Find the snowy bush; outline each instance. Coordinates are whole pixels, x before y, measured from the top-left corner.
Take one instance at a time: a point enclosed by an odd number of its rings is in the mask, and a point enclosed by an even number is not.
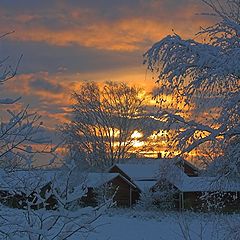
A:
[[[23,191],[25,197],[22,204],[23,207],[18,208],[11,208],[1,205],[0,206],[0,235],[5,239],[24,239],[35,240],[67,239],[72,236],[79,233],[92,231],[93,227],[92,223],[100,217],[107,207],[111,206],[111,199],[103,203],[97,207],[76,207],[76,202],[83,197],[86,192],[84,182],[78,182],[76,187],[73,189],[71,185],[71,175],[72,169],[68,171],[59,171],[51,180],[51,186],[43,197],[41,192],[42,190],[40,180],[36,177],[34,185],[31,181],[26,182],[22,179],[21,183],[25,183]],[[51,195],[54,205],[51,205],[51,202],[47,201]],[[14,193],[12,197],[16,197]]]
[[[164,179],[160,181],[159,181],[157,185],[150,189],[151,190],[147,189],[141,193],[139,202],[138,203],[138,207],[148,210],[156,209],[165,210],[169,210],[174,209],[178,206],[176,206],[176,202],[178,199],[178,192],[176,188],[167,181]]]
[[[26,210],[14,209],[8,208],[1,206],[0,211],[1,216],[0,219],[0,233],[1,239],[10,239],[16,240],[20,239],[27,240],[41,240],[48,239],[46,240],[57,239],[67,239],[71,236],[77,234],[80,232],[88,232],[93,230],[92,223],[101,216],[102,210],[99,208],[83,208],[76,211],[69,211],[65,209],[58,210],[54,211],[51,210],[47,211],[43,209],[37,210],[34,211],[30,209]]]
[[[237,193],[229,192],[223,192],[217,191],[219,192],[209,192],[203,193],[201,197],[200,198],[202,202],[202,208],[205,212],[206,209],[208,211],[221,212],[225,211],[230,212],[237,211],[239,210],[237,206],[239,203]]]
[[[145,189],[145,190],[141,192],[140,197],[140,199],[137,204],[136,207],[137,211],[138,209],[147,210],[153,210],[157,208],[154,204],[154,201],[153,194],[149,189]]]
[[[115,194],[117,190],[113,188],[112,184],[107,184],[109,183],[105,184],[95,189],[96,197],[96,201],[98,205],[102,205],[103,204],[111,199],[113,199]]]

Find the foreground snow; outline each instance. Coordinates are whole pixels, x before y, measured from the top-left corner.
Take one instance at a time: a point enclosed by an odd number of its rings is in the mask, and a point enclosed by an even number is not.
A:
[[[110,214],[104,215],[98,222],[99,226],[96,231],[84,237],[89,240],[176,240],[205,240],[236,239],[234,238],[229,238],[229,233],[225,227],[239,219],[239,215],[216,215],[189,213],[180,214],[178,213],[166,213],[168,214],[149,212],[138,212],[126,209],[127,210],[114,211]],[[74,240],[79,238],[73,238]]]
[[[209,214],[186,212],[182,213],[176,212],[145,211],[138,209],[118,209],[110,208],[96,215],[95,209],[89,208],[85,208],[73,211],[71,215],[68,211],[66,217],[62,211],[60,215],[53,211],[44,211],[42,210],[30,212],[34,215],[27,216],[26,211],[3,208],[1,214],[1,224],[0,231],[8,232],[8,239],[16,240],[20,239],[25,240],[32,240],[39,239],[44,240],[61,239],[78,240],[82,239],[87,240],[176,240],[240,240],[240,214],[231,215]],[[4,223],[8,218],[8,224]],[[31,221],[29,224],[25,221]],[[59,218],[59,221],[54,221]]]

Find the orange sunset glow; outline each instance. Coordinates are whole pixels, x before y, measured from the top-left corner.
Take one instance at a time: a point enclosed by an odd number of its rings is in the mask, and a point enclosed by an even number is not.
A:
[[[53,133],[59,124],[69,121],[70,107],[72,103],[71,95],[73,91],[77,91],[83,82],[95,81],[101,85],[107,81],[124,82],[132,86],[136,86],[143,89],[147,105],[152,106],[156,105],[156,100],[151,97],[152,90],[157,86],[153,77],[143,64],[143,55],[155,42],[160,40],[165,36],[174,32],[186,38],[194,37],[200,26],[207,26],[213,19],[194,14],[204,12],[204,6],[197,1],[191,0],[184,0],[180,3],[176,0],[167,1],[163,0],[157,1],[153,0],[147,1],[142,0],[124,1],[56,1],[36,3],[28,0],[24,1],[24,5],[16,0],[14,5],[5,0],[0,3],[1,33],[14,32],[1,39],[0,49],[4,55],[10,56],[13,67],[22,53],[23,55],[15,80],[5,85],[3,95],[10,96],[22,96],[22,104],[29,104],[30,109],[39,113],[42,117],[43,125]],[[166,143],[163,137],[152,132],[147,139],[157,141],[161,138],[161,148],[152,152],[165,154]],[[139,148],[146,147],[146,141],[140,140],[142,132],[135,132],[132,137],[134,138],[134,146]],[[184,108],[182,103],[175,103],[174,96],[165,96],[166,104],[173,107]]]
[[[24,6],[17,1],[13,4],[6,1],[1,1],[1,19],[0,24],[2,33],[16,31],[1,41],[0,49],[10,55],[13,59],[22,53],[24,56],[19,69],[16,83],[6,86],[8,94],[25,95],[23,101],[27,102],[32,99],[31,108],[41,107],[41,113],[47,113],[45,124],[53,127],[54,123],[63,121],[64,116],[71,91],[77,87],[79,82],[88,80],[102,82],[109,80],[116,81],[123,81],[140,86],[149,91],[156,85],[147,72],[145,66],[142,66],[142,54],[154,43],[173,31],[187,38],[192,36],[198,31],[200,26],[208,25],[207,19],[193,13],[203,12],[203,6],[196,1],[185,0],[179,4],[177,0],[165,1],[89,1],[67,2],[62,0],[49,3],[37,4],[27,0]]]
[[[10,240],[52,240],[56,239],[75,240],[158,240],[163,239],[240,240],[240,86],[240,0],[34,0],[0,0],[0,209],[0,239]]]

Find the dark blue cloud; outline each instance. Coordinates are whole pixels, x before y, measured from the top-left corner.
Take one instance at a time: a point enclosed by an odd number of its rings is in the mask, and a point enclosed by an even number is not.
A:
[[[21,54],[24,55],[19,69],[19,73],[24,73],[46,71],[44,72],[54,73],[58,72],[60,68],[66,68],[66,73],[85,72],[94,72],[107,70],[118,69],[140,66],[142,62],[142,51],[134,52],[117,52],[97,49],[74,45],[61,47],[62,46],[53,46],[46,43],[11,41],[7,39],[0,41],[0,50],[3,57],[11,56],[13,66]]]
[[[52,83],[45,79],[34,79],[29,82],[29,86],[35,90],[42,90],[53,93],[60,93],[64,91],[64,88],[59,84]]]
[[[23,81],[30,89],[29,93],[25,92],[21,93],[23,89],[19,88],[17,95],[23,95],[23,101],[41,112],[48,113],[51,117],[55,114],[64,114],[65,110],[65,106],[51,100],[51,96],[66,91],[63,86],[67,86],[66,82],[76,81],[66,76],[79,73],[93,73],[93,77],[89,76],[90,80],[94,80],[95,73],[102,73],[114,70],[125,70],[134,69],[142,65],[142,55],[146,49],[153,44],[153,39],[149,37],[149,33],[145,24],[140,25],[140,31],[144,32],[146,29],[146,36],[141,36],[139,32],[133,33],[135,29],[128,28],[127,24],[130,19],[136,21],[140,20],[154,22],[156,27],[158,23],[163,28],[174,23],[176,27],[184,18],[184,13],[191,10],[191,4],[201,5],[203,1],[191,0],[38,0],[0,0],[0,26],[6,31],[16,30],[15,36],[32,32],[33,34],[60,33],[67,29],[67,32],[73,35],[70,43],[61,45],[40,38],[36,40],[16,37],[11,37],[0,40],[0,47],[1,57],[11,56],[9,64],[15,65],[20,55],[25,54],[18,70],[18,74],[23,74],[45,72],[47,76],[59,76],[61,73],[60,69],[64,69],[65,78],[60,79],[65,82],[54,83],[45,78],[40,75],[34,79]],[[123,36],[123,41],[128,37],[125,35],[133,35],[133,45],[137,45],[138,50],[126,51],[110,51],[109,48],[101,48],[95,45],[85,45],[80,41],[73,41],[76,33],[78,38],[85,37],[88,39],[88,35],[84,30],[94,27],[101,33],[95,36],[93,29],[89,38],[97,38],[104,34],[111,39],[108,35],[110,30],[114,30],[112,42],[118,42],[118,31],[120,36]],[[126,21],[120,32],[116,24],[122,21]],[[16,90],[11,93],[11,89],[7,89],[6,96],[16,95]],[[105,24],[111,27],[105,32],[98,28],[99,26],[104,28]],[[39,95],[37,91],[47,91],[48,94]],[[134,38],[139,33],[140,42]],[[79,32],[74,32],[79,28],[83,29]],[[184,23],[183,30],[188,28]],[[194,24],[187,19],[189,25]],[[139,27],[133,24],[132,28]],[[44,117],[48,121],[46,113]],[[195,12],[192,12],[193,18]],[[114,80],[114,76],[110,79]]]
[[[3,7],[7,8],[12,11],[16,11],[17,10],[22,11],[22,13],[24,13],[28,10],[30,9],[32,10],[36,10],[47,9],[52,8],[56,5],[57,1],[55,0],[43,0],[39,1],[27,0],[20,0],[22,1],[14,0],[1,0],[0,5]]]

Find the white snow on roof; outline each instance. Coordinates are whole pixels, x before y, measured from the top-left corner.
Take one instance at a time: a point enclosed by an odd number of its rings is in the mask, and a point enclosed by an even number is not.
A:
[[[57,172],[52,170],[28,170],[30,171],[24,170],[18,170],[11,172],[7,172],[1,169],[0,174],[0,189],[4,190],[5,189],[9,190],[22,191],[20,190],[28,191],[26,190],[32,191],[37,188],[45,186],[47,184],[53,180],[56,176]]]
[[[120,177],[130,185],[135,188],[138,187],[121,175],[117,173],[86,173],[83,180],[83,174],[81,177],[81,184],[79,185],[75,184],[74,188],[73,186],[73,191],[68,198],[69,203],[70,202],[81,198],[86,192],[86,188],[97,188],[102,186],[105,184],[109,183],[114,179],[119,176]]]
[[[165,176],[173,178],[181,176],[187,177],[187,176],[181,168],[176,166],[173,161],[165,160],[156,160],[153,162],[145,164],[129,164],[131,163],[125,164],[118,164],[114,165],[116,166],[133,180],[135,181],[144,180],[156,180],[165,175]]]
[[[157,182],[156,180],[152,180],[150,181],[134,181],[134,182],[139,189],[143,192],[146,192],[150,190]]]
[[[105,184],[110,182],[114,179],[119,176],[121,178],[130,185],[135,188],[136,188],[136,185],[132,182],[125,178],[125,177],[118,173],[88,173],[86,176],[85,182],[84,184],[88,187],[92,187],[94,188],[99,187]]]
[[[152,179],[156,179],[157,175],[159,171],[159,165],[155,164],[144,164],[146,165],[138,164],[116,164],[116,166],[120,169],[132,179],[135,180]]]
[[[222,180],[220,180],[214,177],[188,177],[183,179],[184,180],[174,184],[177,187],[183,192],[214,192],[218,191],[223,192],[236,192],[240,191],[240,182],[235,182],[231,180],[226,179]]]
[[[164,178],[176,187],[182,192],[240,192],[240,182],[231,181],[226,179],[220,181],[220,180],[214,177],[191,177],[184,175],[180,175],[175,177],[169,176],[167,176]],[[138,187],[141,191],[146,191],[151,189],[159,181],[141,181],[137,180],[139,181],[134,181],[134,182]]]
[[[120,175],[117,173],[88,173],[86,177],[85,184],[87,187],[91,187],[94,188],[99,187],[109,182],[118,176]]]
[[[140,164],[144,165],[146,164],[161,163],[159,164],[166,163],[170,164],[169,163],[177,165],[175,164],[179,163],[183,163],[187,165],[192,168],[194,169],[192,170],[198,171],[198,168],[190,162],[180,157],[176,158],[132,158],[122,159],[119,161],[123,164]]]
[[[233,192],[240,191],[240,182],[236,182],[226,179],[220,180],[214,177],[190,177],[184,173],[182,169],[176,166],[173,161],[169,161],[165,159],[163,160],[156,160],[153,162],[145,164],[135,164],[128,163],[124,164],[116,164],[117,167],[131,178],[141,191],[146,191],[144,190],[149,189],[155,185],[159,179],[164,178],[177,187],[180,191],[185,192],[213,192],[218,191],[229,192]]]

